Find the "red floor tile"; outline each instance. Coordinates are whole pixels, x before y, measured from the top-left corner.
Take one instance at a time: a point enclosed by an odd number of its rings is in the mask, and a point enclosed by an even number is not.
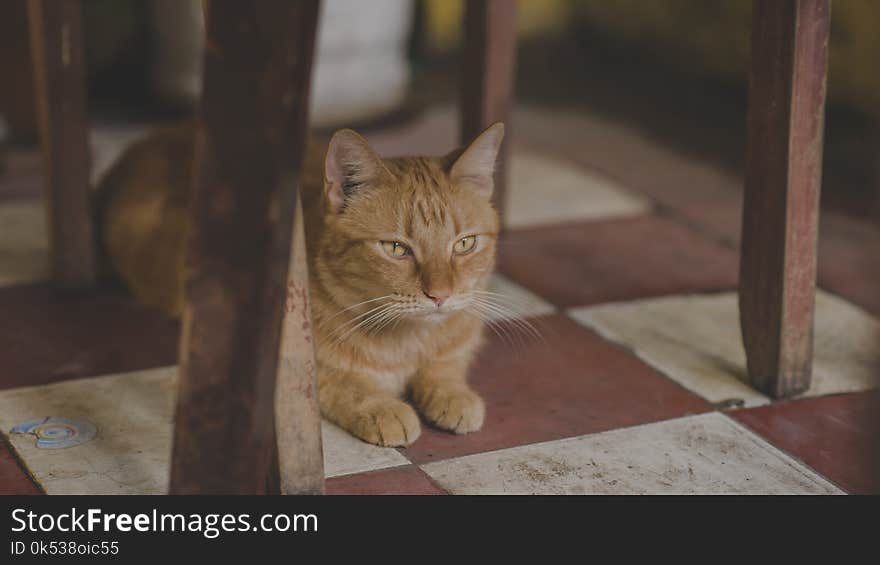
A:
[[[120,291],[102,291],[89,294],[63,296],[55,294],[46,283],[0,288],[0,345],[0,389],[43,384],[69,379],[176,364],[178,323],[164,318],[157,312],[140,306]]]
[[[687,203],[676,205],[671,213],[681,218],[682,222],[705,234],[714,239],[725,242],[732,249],[738,252],[741,240],[742,208],[742,191],[730,191],[707,203]]]
[[[648,216],[637,218],[567,224],[557,226],[512,230],[506,234],[500,245],[499,264],[502,272],[558,306],[567,307],[690,292],[735,289],[738,276],[737,256],[735,252],[665,218]]]
[[[880,226],[874,225],[837,214],[826,214],[820,227],[819,248],[819,282],[821,286],[861,306],[876,316],[880,316]]]
[[[845,298],[876,315],[880,315],[880,259],[880,226],[866,221],[829,210],[822,210],[818,247],[818,282],[821,287]],[[675,213],[701,230],[729,243],[735,250],[740,244],[741,194],[734,194],[728,198],[719,199],[710,204],[684,205],[676,209]]]
[[[880,450],[880,391],[839,395],[790,401],[756,408],[732,411],[728,414],[743,423],[773,444],[799,459],[848,492],[863,494],[880,494],[880,466],[877,461]]]
[[[471,371],[471,383],[486,401],[487,415],[483,429],[475,433],[460,436],[423,426],[421,437],[411,446],[400,451],[414,463],[423,463],[452,457],[636,425],[711,410],[707,403],[661,375],[631,355],[560,314],[531,320],[541,331],[546,341],[533,341],[515,349],[496,337],[490,339]]]
[[[11,452],[9,447],[3,439],[0,439],[0,495],[39,495],[41,492],[28,476]]]
[[[880,230],[880,226],[835,212],[823,211],[819,232],[817,281],[821,288],[838,295],[861,307],[875,316],[880,316]],[[724,201],[713,204],[679,208],[675,211],[682,219],[730,244],[737,253],[740,240],[741,202]]]
[[[629,189],[645,195],[664,207],[677,208],[685,205],[711,203],[731,192],[735,193],[742,188],[742,179],[730,170],[738,168],[730,163],[723,164],[704,158],[700,155],[707,142],[714,143],[718,136],[699,140],[689,147],[675,147],[662,142],[642,129],[643,123],[639,120],[632,124],[627,124],[589,113],[555,112],[537,108],[528,109],[523,107],[514,111],[519,141],[543,153],[558,155],[604,174]]]
[[[446,493],[439,487],[423,472],[418,467],[411,465],[336,477],[327,480],[325,486],[326,494],[335,495],[379,495],[384,494],[407,495],[442,495]]]

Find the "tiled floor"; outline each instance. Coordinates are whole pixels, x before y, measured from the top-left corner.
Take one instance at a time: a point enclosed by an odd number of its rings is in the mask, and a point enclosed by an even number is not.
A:
[[[451,492],[466,494],[702,494],[720,493],[743,494],[830,494],[841,492],[820,476],[721,414],[710,413],[590,435],[490,452],[433,463],[424,467],[425,472],[442,487]]]
[[[880,412],[880,393],[874,391],[870,393],[838,395],[779,403],[775,405],[733,412],[732,416],[774,444],[826,476],[833,477],[836,484],[848,492],[863,494],[880,494],[880,475],[877,471],[878,432],[877,419]]]
[[[630,348],[634,354],[685,387],[714,404],[749,406],[768,403],[770,399],[748,386],[745,354],[739,341],[738,308],[735,292],[722,294],[676,296],[573,309],[570,315],[610,340]],[[803,396],[815,396],[871,390],[880,386],[880,323],[861,309],[841,299],[819,290],[816,300],[813,371],[811,387]]]
[[[736,308],[739,179],[651,140],[631,128],[588,114],[517,108],[507,228],[500,250],[500,275],[493,283],[542,335],[537,340],[509,326],[490,336],[473,367],[470,380],[487,402],[487,420],[481,432],[460,437],[425,427],[419,441],[404,450],[369,446],[327,422],[323,429],[328,494],[601,493],[880,493],[880,474],[871,457],[880,447],[880,321],[880,232],[874,226],[829,213],[823,219],[816,323],[815,382],[807,395],[776,403],[747,385]],[[32,155],[17,151],[0,183],[0,428],[10,443],[0,442],[0,493],[72,493],[162,493],[167,487],[178,327],[115,290],[68,296],[56,296],[46,283],[46,251],[43,216],[35,199],[40,173]],[[384,154],[445,152],[454,143],[456,116],[451,108],[439,107],[410,122],[366,134]],[[41,416],[80,418],[96,423],[98,434],[92,441],[63,450],[36,449],[32,436],[7,433],[15,424]],[[101,129],[93,138],[98,166],[106,164],[130,131]]]
[[[736,287],[738,263],[736,253],[667,218],[654,215],[623,219],[609,219],[559,224],[545,227],[511,230],[502,240],[499,261],[502,272],[560,307],[568,307],[629,300],[663,295],[732,289]]]

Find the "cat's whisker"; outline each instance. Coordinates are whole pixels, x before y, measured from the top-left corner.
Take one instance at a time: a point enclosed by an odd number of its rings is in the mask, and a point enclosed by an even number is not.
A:
[[[405,305],[397,302],[385,305],[372,315],[362,320],[355,326],[349,329],[335,341],[341,342],[348,338],[351,334],[360,329],[365,331],[369,334],[373,334],[381,330],[393,322],[403,317],[405,313],[412,310]]]
[[[335,328],[332,333],[335,333],[339,331],[353,323],[359,320],[369,316],[381,310],[386,307],[392,304],[386,303],[374,307],[356,316],[355,316],[344,322]]]
[[[365,329],[368,331],[376,324],[398,308],[397,303],[387,304],[385,308],[381,309],[369,317],[362,320],[354,326],[346,331],[344,335],[340,339],[340,341],[344,340],[346,337],[359,329]]]
[[[328,339],[335,336],[337,338],[331,343],[334,345],[343,341],[354,331],[373,321],[377,317],[381,316],[388,310],[397,307],[397,303],[393,303],[379,305],[358,316],[347,321],[339,326],[327,336]],[[343,330],[346,331],[340,335]],[[350,325],[355,322],[354,326]]]
[[[391,326],[390,330],[393,331],[396,329],[398,324],[400,320],[404,318],[404,312],[401,312],[396,318],[393,323],[392,328]]]
[[[490,294],[481,292],[475,292],[473,297],[490,303],[497,307],[505,310],[504,317],[524,319],[528,317],[529,305],[523,301],[518,301],[510,297],[493,293]]]
[[[404,308],[398,308],[386,316],[384,320],[374,326],[373,331],[377,333],[392,323],[396,326],[396,324],[404,315],[406,311]]]
[[[385,299],[389,299],[393,298],[394,294],[390,294],[362,301],[351,305],[337,312],[329,317],[325,319],[320,323],[318,327],[323,327],[330,321],[342,314],[360,306],[380,300]]]
[[[527,330],[531,329],[527,322],[522,317],[520,314],[505,306],[500,304],[494,303],[490,301],[480,300],[487,308],[494,312],[503,320],[520,326]]]
[[[383,312],[383,315],[372,322],[367,329],[367,333],[377,333],[389,323],[398,316],[402,315],[401,311],[403,307],[396,304],[394,308]]]
[[[502,303],[514,311],[521,317],[525,317],[529,307],[528,303],[523,298],[518,298],[505,294],[491,291],[479,290],[472,290],[471,292],[478,295],[487,297],[498,303]]]
[[[477,309],[472,310],[463,310],[468,314],[474,316],[483,322],[485,326],[489,328],[494,334],[512,349],[516,350],[518,346],[503,327],[494,320],[487,314]]]
[[[524,345],[521,341],[517,341],[518,336],[512,331],[510,327],[501,320],[497,319],[497,314],[490,309],[483,303],[472,299],[471,303],[474,307],[475,311],[480,314],[480,318],[491,328],[496,329],[496,334],[500,336],[503,334],[509,344],[513,347]]]
[[[496,293],[491,293],[485,292],[486,296],[478,297],[504,312],[505,316],[515,320],[529,327],[529,331],[537,337],[541,337],[539,331],[526,319],[528,316],[525,311],[527,308],[526,304],[517,302],[516,300],[510,297]],[[482,292],[477,294],[483,294]]]
[[[487,323],[494,325],[509,336],[509,341],[514,349],[520,349],[524,348],[526,344],[526,340],[524,339],[522,330],[513,324],[508,319],[500,318],[490,310],[486,309],[486,314],[489,319]]]
[[[509,323],[525,334],[543,342],[543,337],[534,325],[523,316],[509,307],[492,301],[486,297],[475,296],[471,296],[471,300],[500,317],[502,321]]]
[[[508,317],[499,317],[498,312],[492,309],[485,304],[475,302],[475,308],[483,312],[485,321],[490,327],[495,326],[508,337],[507,341],[516,349],[526,348],[527,342],[535,339],[533,333],[524,326],[518,324],[512,319]]]
[[[505,322],[518,329],[521,334],[525,337],[528,337],[537,341],[545,341],[543,336],[534,325],[532,325],[529,321],[519,317],[509,316],[502,317],[502,322]]]

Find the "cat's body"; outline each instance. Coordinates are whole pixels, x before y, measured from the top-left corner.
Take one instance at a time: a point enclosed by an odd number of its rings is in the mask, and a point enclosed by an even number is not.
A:
[[[328,147],[311,141],[305,154],[301,186],[309,261],[310,293],[319,381],[319,399],[323,415],[365,441],[382,445],[407,445],[418,437],[421,425],[412,407],[403,400],[407,394],[428,422],[460,434],[480,429],[484,416],[483,402],[466,384],[467,369],[482,339],[483,318],[489,311],[486,286],[494,264],[494,248],[500,222],[491,204],[492,169],[504,129],[494,125],[467,149],[442,157],[379,158],[361,137],[347,129],[335,134]],[[160,131],[131,146],[106,174],[98,190],[99,231],[106,263],[121,277],[140,300],[175,316],[181,313],[193,140],[191,127],[183,126]]]

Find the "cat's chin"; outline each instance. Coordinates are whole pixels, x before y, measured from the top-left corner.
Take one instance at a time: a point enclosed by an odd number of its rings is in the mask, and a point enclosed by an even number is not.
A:
[[[428,311],[412,316],[413,319],[424,322],[431,323],[438,323],[448,319],[456,310],[438,310],[433,311]]]

